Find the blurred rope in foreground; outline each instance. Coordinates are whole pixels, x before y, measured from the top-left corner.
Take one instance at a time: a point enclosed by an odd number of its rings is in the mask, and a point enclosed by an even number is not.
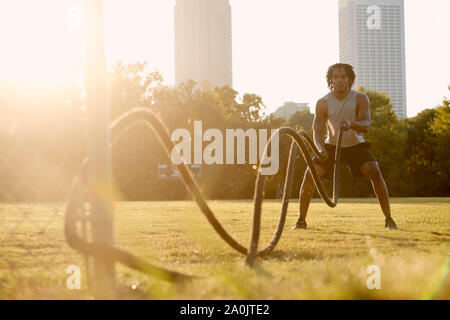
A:
[[[322,158],[314,144],[304,131],[296,132],[293,128],[284,127],[279,129],[271,136],[265,150],[263,160],[266,156],[272,139],[277,136],[281,139],[284,136],[289,136],[292,140],[285,181],[280,216],[277,227],[269,244],[263,248],[258,250],[261,219],[261,212],[265,180],[265,176],[261,174],[261,167],[259,168],[255,185],[253,223],[250,245],[248,249],[236,241],[223,227],[209,207],[192,175],[191,171],[184,163],[178,164],[177,168],[184,183],[197,203],[200,209],[216,232],[226,243],[239,252],[247,256],[246,261],[247,265],[253,266],[257,256],[266,255],[274,249],[281,237],[286,218],[296,154],[299,148],[312,173],[315,185],[324,202],[331,207],[335,207],[338,201],[338,186],[339,178],[338,169],[343,129],[339,132],[335,155],[335,160],[333,178],[333,195],[331,199],[327,196],[316,170],[308,150],[308,146],[318,158]],[[97,244],[86,240],[85,224],[90,218],[85,209],[85,202],[87,190],[85,190],[85,173],[87,158],[82,162],[77,176],[72,185],[66,209],[65,220],[65,234],[67,242],[71,247],[80,252],[85,256],[93,255],[119,262],[131,268],[154,275],[165,280],[176,281],[190,278],[190,277],[149,263],[123,250],[114,247]],[[166,127],[160,118],[149,109],[144,107],[138,107],[120,116],[110,125],[111,141],[111,148],[119,137],[137,123],[144,123],[153,131],[164,148],[169,158],[174,144]],[[82,222],[82,236],[77,234],[77,222]]]

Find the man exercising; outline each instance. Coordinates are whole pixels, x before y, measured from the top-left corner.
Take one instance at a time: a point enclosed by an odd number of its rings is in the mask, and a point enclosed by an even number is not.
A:
[[[385,217],[385,227],[391,229],[397,229],[396,222],[391,218],[388,190],[379,168],[376,160],[369,150],[369,143],[364,141],[363,134],[369,131],[370,123],[370,109],[368,96],[363,93],[351,89],[356,78],[352,65],[338,63],[329,67],[326,78],[331,91],[317,102],[315,115],[313,123],[313,138],[316,146],[325,160],[314,157],[313,161],[319,177],[330,178],[333,172],[335,147],[341,124],[344,123],[345,131],[342,138],[341,161],[349,167],[353,177],[359,177],[366,176],[371,180],[373,188]],[[300,209],[299,218],[296,224],[292,229],[306,229],[307,225],[306,220],[307,211],[314,191],[314,183],[309,167],[305,173],[300,191]],[[327,133],[325,140],[325,128]]]

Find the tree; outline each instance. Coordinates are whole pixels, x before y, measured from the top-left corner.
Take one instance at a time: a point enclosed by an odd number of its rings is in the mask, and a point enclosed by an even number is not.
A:
[[[81,105],[81,89],[69,83],[55,83],[45,84],[38,82],[10,82],[0,83],[0,111],[2,115],[0,123],[0,146],[3,156],[0,168],[0,199],[10,201],[57,201],[64,200],[75,171],[83,156],[82,138],[83,128]]]
[[[364,93],[368,96],[370,102],[371,124],[369,132],[366,135],[367,140],[370,144],[371,151],[377,160],[388,187],[391,195],[402,195],[407,185],[407,181],[405,181],[405,168],[404,153],[407,136],[406,130],[402,124],[397,118],[394,112],[389,98],[385,92],[377,92],[374,90],[367,90],[361,86],[358,90]]]
[[[430,130],[433,134],[436,156],[435,176],[436,178],[436,194],[447,196],[450,196],[450,118],[450,99],[445,97],[441,105],[437,107],[434,119],[430,123]]]
[[[118,61],[114,66],[108,76],[109,80],[111,112],[111,120],[113,120],[124,112],[125,112],[134,107],[142,105],[148,105],[152,104],[153,91],[154,91],[156,87],[161,86],[163,80],[161,74],[157,71],[151,72],[148,68],[146,62],[137,62],[124,65],[122,61]]]
[[[286,125],[297,130],[303,130],[307,131],[312,137],[312,125],[314,117],[314,115],[308,110],[301,110],[303,111],[298,111],[296,112],[292,115],[290,117],[287,121]]]
[[[434,135],[430,129],[430,125],[434,120],[436,113],[436,109],[425,109],[416,116],[405,120],[405,125],[407,132],[407,138],[405,152],[405,156],[408,180],[411,187],[411,194],[417,196],[429,196],[434,194],[436,155],[436,141]]]

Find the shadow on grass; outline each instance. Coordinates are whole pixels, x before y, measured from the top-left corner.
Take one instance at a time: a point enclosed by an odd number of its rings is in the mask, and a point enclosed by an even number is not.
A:
[[[390,240],[399,241],[422,241],[422,239],[413,238],[415,239],[407,238],[399,238],[382,235],[380,235],[368,233],[348,232],[336,230],[333,230],[333,232],[340,234],[354,235],[365,236],[369,236],[373,238],[377,238]]]
[[[266,261],[277,260],[286,261],[303,260],[301,261],[318,260],[322,260],[330,258],[338,258],[347,257],[352,254],[337,253],[329,254],[325,254],[322,252],[313,252],[309,251],[307,252],[291,251],[277,250],[266,256],[261,257],[261,260]]]
[[[448,237],[450,237],[450,234],[442,233],[431,231],[430,233],[434,235]]]
[[[423,198],[415,197],[391,197],[390,199],[391,203],[396,204],[414,204],[419,203],[417,204],[432,203],[450,203],[450,197],[421,197]],[[373,203],[377,204],[378,202],[377,197],[361,198],[343,198],[339,197],[339,203],[344,204],[344,203],[355,204],[368,204]],[[320,203],[324,201],[319,198],[313,198],[311,203]]]

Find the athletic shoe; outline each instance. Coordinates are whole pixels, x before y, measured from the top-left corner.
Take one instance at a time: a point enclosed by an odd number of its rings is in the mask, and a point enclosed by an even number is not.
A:
[[[397,228],[397,226],[395,222],[392,218],[388,218],[390,219],[386,219],[385,224],[385,228],[392,230],[396,230]]]
[[[299,218],[297,222],[291,229],[292,230],[301,229],[305,229],[307,228],[307,224],[306,221]]]

